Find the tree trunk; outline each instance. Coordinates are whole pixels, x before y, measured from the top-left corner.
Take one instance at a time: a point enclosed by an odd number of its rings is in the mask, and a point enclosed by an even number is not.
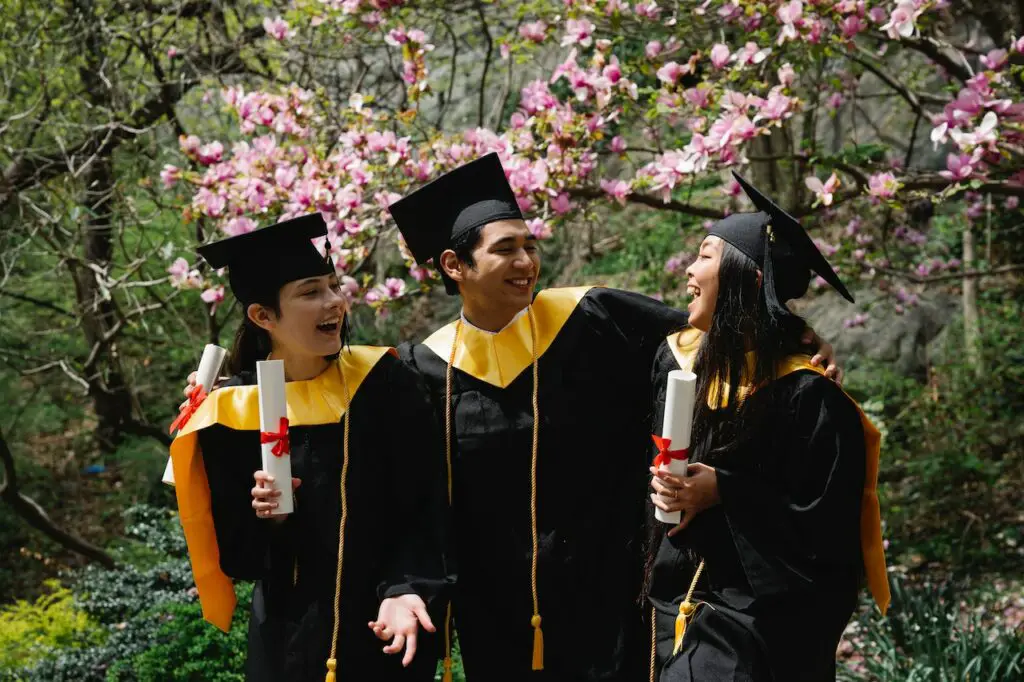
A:
[[[977,375],[981,376],[982,370],[979,342],[980,338],[980,326],[978,306],[978,294],[979,278],[970,276],[963,279],[962,297],[965,347],[967,361]],[[970,270],[974,267],[975,253],[974,236],[969,226],[963,231],[962,240],[964,270]]]

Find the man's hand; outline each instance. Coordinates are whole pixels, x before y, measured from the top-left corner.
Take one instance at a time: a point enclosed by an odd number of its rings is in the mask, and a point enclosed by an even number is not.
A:
[[[406,651],[402,661],[402,666],[407,666],[412,662],[416,652],[418,628],[420,624],[428,632],[434,633],[436,629],[431,620],[422,599],[417,594],[408,594],[386,599],[381,603],[377,619],[367,624],[382,641],[393,640],[382,650],[389,655],[400,652],[404,647]]]
[[[843,370],[837,363],[833,346],[819,337],[813,329],[807,327],[800,341],[806,345],[817,349],[815,354],[810,361],[812,365],[825,367],[825,375],[837,383],[841,385],[843,377]]]

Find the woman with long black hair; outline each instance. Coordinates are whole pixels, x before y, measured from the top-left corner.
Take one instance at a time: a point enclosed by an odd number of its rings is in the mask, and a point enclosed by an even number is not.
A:
[[[312,214],[201,247],[199,252],[213,268],[228,267],[230,286],[244,313],[231,355],[229,380],[198,404],[171,446],[176,492],[204,617],[226,631],[235,605],[232,579],[254,581],[246,680],[272,682],[433,680],[438,650],[418,630],[434,631],[427,608],[444,584],[443,562],[435,529],[443,502],[440,439],[420,376],[401,362],[392,348],[347,345],[347,305],[330,258],[322,255],[310,240],[327,235],[321,215]],[[291,457],[293,481],[275,481],[262,470],[258,397],[255,375],[257,361],[267,359],[283,360],[288,412],[287,434],[271,434]],[[294,512],[276,517],[280,496],[290,485],[295,492]],[[384,656],[399,651],[405,646],[405,657]]]
[[[655,614],[657,666],[661,681],[786,682],[835,680],[836,647],[854,609],[864,575],[881,610],[889,604],[876,489],[879,435],[853,400],[810,363],[810,354],[800,339],[806,324],[784,304],[805,294],[813,270],[850,301],[854,300],[797,221],[736,175],[759,211],[732,215],[712,226],[688,272],[689,327],[665,340],[655,363],[656,424],[661,424],[668,371],[691,368],[698,377],[688,477],[679,477],[652,468],[652,504],[665,511],[682,511],[682,523],[665,533],[657,522],[649,555],[647,586]]]

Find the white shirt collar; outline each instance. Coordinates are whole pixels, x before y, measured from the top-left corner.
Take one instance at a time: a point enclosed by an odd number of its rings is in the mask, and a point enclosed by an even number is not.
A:
[[[493,335],[499,333],[513,324],[528,311],[528,307],[518,312],[501,330],[494,332],[478,328],[474,325],[465,317],[464,310],[460,312],[460,316],[462,323],[483,333]]]

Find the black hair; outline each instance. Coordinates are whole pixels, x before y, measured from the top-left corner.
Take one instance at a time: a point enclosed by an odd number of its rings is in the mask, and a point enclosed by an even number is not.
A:
[[[280,287],[275,291],[262,293],[254,296],[254,300],[242,304],[242,320],[237,329],[228,360],[228,370],[230,375],[235,376],[245,372],[255,372],[257,362],[266,359],[273,349],[269,333],[252,322],[247,313],[248,306],[257,303],[273,311],[275,315],[281,317],[280,298]],[[347,311],[341,322],[341,335],[342,347],[348,346],[350,329]],[[332,362],[339,354],[337,353],[326,357]]]
[[[803,319],[793,313],[781,301],[781,314],[770,315],[759,277],[759,268],[753,260],[726,242],[723,247],[718,276],[719,288],[709,329],[703,336],[694,364],[694,372],[697,376],[692,438],[693,452],[690,461],[704,462],[712,466],[737,452],[743,435],[757,433],[759,424],[769,416],[770,401],[760,400],[744,401],[735,387],[745,385],[763,388],[776,378],[778,365],[786,357],[806,350],[800,340],[806,325]],[[653,565],[665,528],[653,515],[653,504],[648,503],[648,540],[644,596],[649,593]],[[747,350],[755,351],[752,371],[748,375]],[[716,388],[725,385],[732,387],[724,401]],[[709,408],[709,396],[717,409]]]
[[[484,225],[480,225],[461,233],[452,240],[450,247],[455,253],[457,258],[471,268],[475,266],[472,253],[479,243]],[[434,264],[440,274],[447,295],[457,295],[459,292],[457,283],[446,274],[441,264],[440,253],[434,259]]]

